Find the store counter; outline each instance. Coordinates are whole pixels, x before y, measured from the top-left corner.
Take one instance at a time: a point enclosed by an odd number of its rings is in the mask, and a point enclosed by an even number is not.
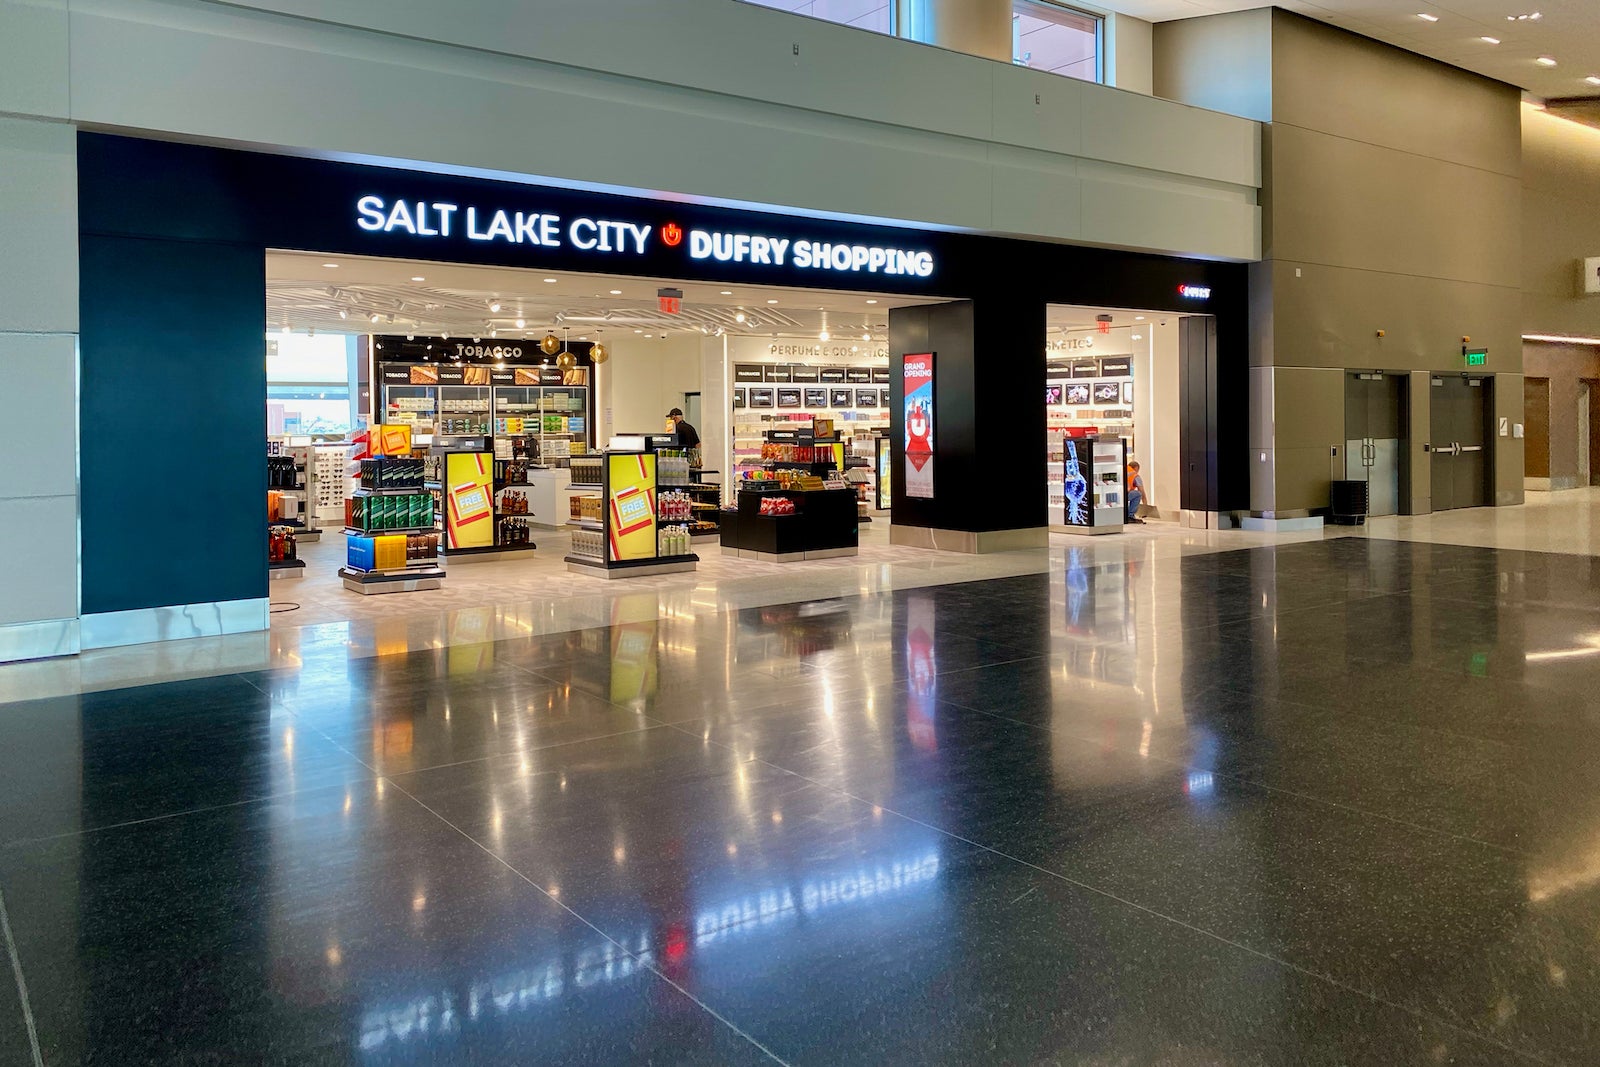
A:
[[[740,490],[737,511],[722,511],[720,536],[723,555],[783,562],[857,555],[859,540],[856,491],[852,488],[825,490]],[[763,499],[784,498],[794,503],[792,514],[761,514]]]
[[[571,471],[567,468],[530,468],[527,472],[528,500],[531,523],[539,526],[557,528],[565,526],[570,518],[570,498],[582,493],[568,490],[571,480]]]

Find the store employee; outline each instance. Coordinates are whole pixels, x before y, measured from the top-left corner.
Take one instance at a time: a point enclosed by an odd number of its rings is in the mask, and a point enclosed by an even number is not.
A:
[[[686,451],[699,447],[701,442],[700,436],[695,428],[684,418],[682,409],[675,407],[668,413],[667,417],[674,425],[677,438],[677,446]]]

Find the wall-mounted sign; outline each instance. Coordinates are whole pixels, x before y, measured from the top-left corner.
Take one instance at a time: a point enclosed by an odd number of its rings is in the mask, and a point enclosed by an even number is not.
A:
[[[735,363],[734,368],[734,381],[741,383],[761,383],[766,381],[762,364]]]
[[[1182,298],[1200,300],[1209,299],[1212,294],[1211,287],[1185,284],[1178,287],[1178,293]]]
[[[822,383],[842,383],[846,381],[846,373],[844,368],[840,367],[825,367],[820,369],[819,378]]]
[[[1580,292],[1587,294],[1600,294],[1600,257],[1589,257],[1580,261]]]
[[[791,381],[795,383],[814,383],[820,381],[820,367],[795,364],[790,366]]]
[[[871,368],[865,367],[850,367],[845,369],[845,381],[852,383],[859,383],[866,384],[872,381]]]
[[[876,383],[887,384],[891,381],[889,367],[875,367],[871,369],[871,382]]]
[[[789,383],[792,379],[790,367],[786,364],[764,364],[763,368],[764,372],[764,380],[769,383]]]
[[[781,388],[777,391],[777,408],[798,408],[802,406],[802,390],[797,388]]]
[[[421,239],[458,240],[549,248],[570,248],[584,253],[644,256],[650,250],[652,236],[657,235],[657,223],[581,215],[570,219],[557,212],[474,205],[442,200],[391,198],[368,193],[355,199],[355,223],[363,232],[406,235]],[[813,240],[767,234],[684,228],[675,221],[662,220],[658,229],[661,246],[670,249],[683,248],[690,259],[794,269],[929,278],[935,271],[935,258],[930,251],[914,248]]]
[[[805,407],[828,407],[828,390],[824,388],[805,388],[804,393]]]
[[[1059,339],[1048,341],[1046,347],[1046,352],[1059,352],[1089,350],[1095,346],[1095,340],[1090,336],[1071,336]]]
[[[1486,348],[1470,349],[1463,347],[1463,354],[1465,365],[1471,367],[1480,367],[1486,365],[1486,359],[1488,350]]]
[[[1094,378],[1100,376],[1100,361],[1093,359],[1082,359],[1073,361],[1070,365],[1070,376],[1075,379]]]
[[[751,409],[764,408],[772,408],[774,404],[774,391],[770,388],[750,388],[749,393],[749,405]]]
[[[745,388],[737,388],[733,390],[732,408],[741,409],[747,407],[747,392]]]
[[[1116,357],[1100,359],[1100,375],[1109,377],[1131,376],[1132,371],[1131,357]]]
[[[913,498],[932,499],[934,495],[933,471],[935,414],[934,399],[934,353],[902,355],[902,370],[904,385],[904,462],[906,482],[906,495]]]
[[[855,389],[855,398],[856,408],[878,407],[878,389]]]
[[[852,406],[853,397],[851,389],[846,388],[829,390],[829,406],[837,408],[848,408]]]

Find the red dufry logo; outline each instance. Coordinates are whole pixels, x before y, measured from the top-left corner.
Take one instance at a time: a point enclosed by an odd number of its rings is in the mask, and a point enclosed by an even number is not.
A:
[[[684,234],[680,226],[674,222],[667,222],[660,231],[662,240],[668,247],[677,247],[682,241]]]

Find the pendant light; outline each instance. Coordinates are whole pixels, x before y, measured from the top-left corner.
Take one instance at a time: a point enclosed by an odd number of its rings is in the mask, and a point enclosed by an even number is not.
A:
[[[564,372],[572,370],[577,366],[576,356],[568,350],[565,338],[560,341],[560,353],[555,360],[557,368]],[[555,340],[554,335],[547,335],[547,340]],[[564,335],[568,333],[568,328],[564,328]]]

